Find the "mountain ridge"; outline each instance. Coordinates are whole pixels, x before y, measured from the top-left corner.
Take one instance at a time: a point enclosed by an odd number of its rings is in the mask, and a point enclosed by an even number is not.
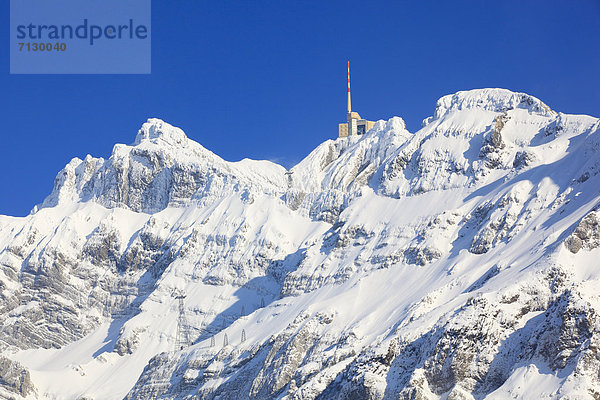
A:
[[[284,398],[288,399],[367,398],[473,399],[506,397],[593,398],[600,394],[598,341],[600,300],[593,289],[600,276],[594,265],[600,237],[598,231],[600,122],[597,118],[557,113],[535,97],[502,89],[477,89],[442,97],[420,131],[409,133],[401,117],[379,122],[362,137],[326,141],[290,170],[268,161],[227,162],[187,137],[183,131],[155,118],[142,125],[132,145],[115,144],[111,158],[74,159],[58,174],[53,191],[27,218],[0,218],[0,293],[4,323],[0,335],[2,356],[12,363],[9,371],[0,371],[3,390],[13,396],[63,398]],[[174,292],[184,292],[185,328],[194,341],[177,350],[178,310]]]

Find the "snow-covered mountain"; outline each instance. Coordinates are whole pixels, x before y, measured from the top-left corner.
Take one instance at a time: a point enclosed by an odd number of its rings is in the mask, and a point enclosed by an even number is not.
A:
[[[116,144],[110,158],[75,158],[57,175],[53,192],[25,218],[0,216],[0,398],[57,399],[507,399],[600,399],[600,248],[600,119],[557,112],[532,96],[501,89],[479,89],[442,97],[419,131],[411,134],[400,117],[378,122],[365,136],[325,141],[290,171],[269,161],[227,162],[187,137],[183,131],[155,118],[144,123],[132,145]]]

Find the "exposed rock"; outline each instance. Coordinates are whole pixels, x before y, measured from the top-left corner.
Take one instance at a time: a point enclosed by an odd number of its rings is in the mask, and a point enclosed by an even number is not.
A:
[[[0,355],[0,386],[8,391],[24,397],[36,394],[36,389],[31,380],[29,371],[20,364]]]
[[[521,169],[526,167],[530,165],[536,160],[536,156],[532,153],[525,151],[520,151],[516,153],[513,163],[513,168],[517,169]]]
[[[500,151],[505,148],[505,144],[502,139],[502,130],[509,117],[506,111],[495,119],[493,128],[485,138],[478,157],[486,159],[486,168],[498,168],[501,164],[500,155]]]
[[[591,212],[583,218],[573,232],[565,241],[565,245],[569,250],[571,252],[575,254],[581,249],[590,250],[597,248],[600,244],[600,222],[598,219],[596,212]]]

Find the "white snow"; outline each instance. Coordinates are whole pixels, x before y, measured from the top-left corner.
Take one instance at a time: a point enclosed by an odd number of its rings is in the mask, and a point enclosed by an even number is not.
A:
[[[77,317],[95,326],[88,335],[59,349],[6,347],[3,354],[27,367],[40,398],[55,399],[121,399],[132,389],[150,360],[164,351],[184,362],[214,357],[217,351],[223,352],[210,367],[218,371],[227,357],[241,357],[291,327],[297,331],[322,314],[331,318],[318,335],[332,340],[352,333],[358,339],[348,345],[357,355],[366,350],[385,354],[393,339],[415,340],[444,322],[467,327],[473,316],[461,311],[474,297],[498,304],[513,291],[518,294],[527,284],[543,293],[540,277],[553,264],[570,271],[572,282],[596,310],[600,311],[598,249],[572,254],[561,244],[580,220],[600,203],[599,124],[596,118],[555,113],[535,97],[502,89],[481,89],[442,97],[424,127],[413,135],[399,117],[380,122],[363,137],[325,141],[289,172],[273,162],[248,159],[230,164],[186,137],[182,130],[155,118],[143,124],[132,146],[116,145],[110,159],[73,159],[58,176],[54,190],[41,207],[25,218],[0,217],[0,279],[4,295],[15,295],[28,284],[14,277],[25,262],[43,269],[51,255],[60,254],[69,266],[67,281],[85,301],[57,296],[56,302],[67,308],[85,307]],[[587,399],[584,381],[567,381],[567,371],[555,372],[541,362],[514,367],[505,382],[485,398],[551,399],[563,394]],[[88,243],[97,238],[113,238],[116,247],[141,265],[140,270],[118,271],[116,266],[94,264],[86,254]],[[352,362],[353,356],[327,367],[312,359],[299,367],[312,378],[298,391],[307,395],[321,390]],[[175,345],[178,311],[174,290],[185,291],[185,313],[199,341],[181,351]],[[494,150],[496,166],[490,167],[480,149],[502,114],[508,117],[501,131],[503,147]],[[135,302],[137,312],[106,316],[97,303],[110,295]],[[8,324],[41,306],[33,300],[10,309]],[[156,278],[144,273],[162,260],[151,258],[167,247],[171,258]],[[121,280],[141,292],[118,297],[109,283]],[[381,392],[394,385],[372,371],[366,375]],[[510,319],[522,309],[520,303],[505,303],[500,315]],[[522,150],[532,155],[527,166],[513,166],[515,158]],[[532,311],[520,317],[514,329],[521,329],[540,312]],[[204,383],[204,388],[216,387],[228,380],[218,374]],[[120,342],[135,343],[131,353],[118,354],[115,346]],[[184,374],[190,381],[202,372],[190,367]],[[411,380],[425,379],[422,370],[415,370]],[[138,191],[135,185],[145,180],[153,182]],[[334,345],[322,358],[333,357],[337,349]],[[231,346],[220,348],[226,333]],[[240,343],[242,328],[248,340]],[[216,347],[210,347],[211,336],[216,338]],[[126,176],[129,187],[119,185]],[[475,252],[478,242],[485,251]],[[178,183],[187,190],[176,192]]]

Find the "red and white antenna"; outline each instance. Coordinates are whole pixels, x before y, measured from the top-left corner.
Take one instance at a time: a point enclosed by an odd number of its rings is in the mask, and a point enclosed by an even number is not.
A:
[[[350,84],[350,63],[348,60],[348,78],[347,97],[347,112],[350,113],[351,111],[351,103]]]

